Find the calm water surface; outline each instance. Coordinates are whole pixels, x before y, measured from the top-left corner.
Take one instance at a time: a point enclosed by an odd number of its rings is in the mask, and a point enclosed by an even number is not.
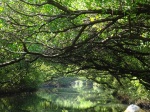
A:
[[[90,87],[88,86],[81,87],[77,86],[72,86],[70,87],[58,88],[47,87],[43,87],[39,89],[40,90],[35,93],[24,93],[22,94],[9,97],[6,97],[0,98],[0,112],[122,112],[125,110],[126,106],[127,105],[120,104],[119,101],[114,98],[111,94],[113,94],[109,91],[95,86]]]

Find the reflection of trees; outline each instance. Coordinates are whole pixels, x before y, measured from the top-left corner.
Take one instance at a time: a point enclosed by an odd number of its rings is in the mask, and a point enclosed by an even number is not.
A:
[[[41,108],[42,104],[41,106],[40,103],[46,100],[42,99],[34,94],[21,94],[23,95],[18,95],[10,97],[2,98],[1,97],[0,104],[3,104],[1,105],[0,106],[0,110],[5,110],[2,112],[32,112],[30,111],[34,112],[38,109]]]
[[[44,98],[49,100],[50,101],[54,101],[52,102],[60,106],[77,108],[89,108],[97,105],[102,104],[104,105],[109,103],[113,101],[114,102],[116,102],[112,96],[110,91],[109,90],[105,90],[100,87],[97,86],[99,85],[95,85],[92,81],[83,79],[84,80],[75,80],[72,87],[64,88],[45,88],[41,91],[44,91],[42,92],[47,94],[43,96],[48,96]],[[80,83],[82,84],[79,84]],[[80,86],[81,85],[83,86]]]
[[[35,94],[27,94],[17,95],[12,97],[2,98],[0,100],[0,110],[3,112],[54,112],[62,112],[62,110],[67,110],[70,112],[74,111],[75,112],[110,112],[115,109],[118,108],[117,106],[115,107],[107,105],[107,103],[103,104],[98,103],[94,105],[87,107],[88,108],[82,107],[82,108],[78,106],[79,107],[69,107],[68,103],[72,103],[70,104],[74,105],[76,104],[73,102],[68,102],[71,100],[75,100],[78,102],[76,103],[82,104],[84,100],[85,101],[87,100],[83,94],[80,95],[79,93],[69,94],[64,93],[60,94],[58,90],[58,94],[57,91],[55,95],[54,91],[52,94],[51,92],[47,94],[48,93],[42,94],[40,94],[44,97],[45,95],[45,98],[40,97]],[[58,105],[60,104],[56,103],[56,100],[61,102],[61,100],[63,104],[67,104],[66,106],[62,105]],[[86,95],[89,97],[91,96]],[[54,100],[55,98],[55,102]]]
[[[97,105],[86,109],[86,112],[123,112],[124,108],[124,106],[120,105],[115,106],[113,105]]]

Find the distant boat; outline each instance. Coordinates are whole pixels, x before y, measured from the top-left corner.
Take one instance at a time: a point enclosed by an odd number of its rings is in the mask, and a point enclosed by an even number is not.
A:
[[[134,104],[132,104],[128,106],[124,112],[144,112],[140,107]]]

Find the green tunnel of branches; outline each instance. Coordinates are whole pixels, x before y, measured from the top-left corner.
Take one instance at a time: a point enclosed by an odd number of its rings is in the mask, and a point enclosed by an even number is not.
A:
[[[135,77],[146,87],[150,90],[150,19],[150,2],[147,0],[126,0],[122,1],[116,0],[92,0],[88,1],[80,0],[75,1],[71,0],[23,0],[2,0],[0,3],[0,69],[1,67],[0,74],[2,79],[1,84],[14,80],[9,74],[18,73],[17,79],[24,77],[27,73],[29,65],[35,66],[34,63],[40,60],[46,61],[50,63],[60,63],[64,65],[75,65],[80,70],[87,70],[92,69],[100,71],[106,71],[113,76],[119,81],[120,78],[127,78],[131,79]]]

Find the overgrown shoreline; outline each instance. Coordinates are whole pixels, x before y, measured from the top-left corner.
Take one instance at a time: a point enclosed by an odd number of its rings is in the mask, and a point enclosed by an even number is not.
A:
[[[129,104],[134,104],[138,105],[141,109],[146,110],[150,110],[150,100],[144,99],[135,99],[131,97],[126,94],[115,93],[113,96],[119,100],[122,104],[131,105]]]
[[[26,88],[22,89],[18,89],[13,91],[13,90],[4,91],[0,91],[0,97],[5,97],[12,96],[24,93],[32,93],[37,91],[39,89],[35,88]]]

